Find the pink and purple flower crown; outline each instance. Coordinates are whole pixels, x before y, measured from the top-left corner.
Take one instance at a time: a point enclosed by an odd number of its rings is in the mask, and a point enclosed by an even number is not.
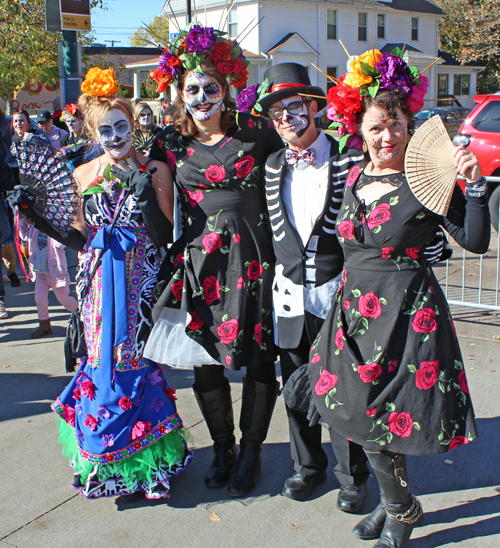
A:
[[[206,59],[211,60],[220,74],[228,77],[230,84],[238,89],[244,87],[248,79],[248,72],[247,67],[250,63],[243,54],[243,51],[237,41],[224,38],[227,33],[210,27],[205,27],[198,23],[186,26],[171,42],[165,46],[164,51],[161,55],[157,70],[151,72],[151,78],[158,83],[157,92],[163,92],[176,80],[187,71],[199,70],[201,63]]]
[[[339,147],[341,152],[345,146],[361,149],[363,141],[357,126],[357,114],[361,111],[363,95],[370,95],[374,99],[381,90],[396,90],[405,95],[407,104],[411,112],[416,112],[423,107],[423,99],[429,86],[429,81],[427,77],[419,73],[415,66],[409,66],[402,58],[403,53],[399,48],[395,48],[391,53],[382,53],[376,49],[368,50],[357,58],[351,58],[348,72],[339,78],[337,85],[332,87],[327,94],[328,104],[327,117],[333,121],[329,128],[336,128],[340,136]]]

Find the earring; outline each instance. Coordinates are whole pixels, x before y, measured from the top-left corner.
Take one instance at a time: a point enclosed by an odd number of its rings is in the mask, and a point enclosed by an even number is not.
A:
[[[368,146],[365,140],[363,140],[363,142],[362,149],[364,153],[367,153],[368,151]]]
[[[221,112],[224,112],[226,109],[225,105],[226,104],[222,103],[221,110]]]

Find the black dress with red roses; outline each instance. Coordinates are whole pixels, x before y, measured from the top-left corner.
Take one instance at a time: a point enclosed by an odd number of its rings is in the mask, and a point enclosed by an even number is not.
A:
[[[151,157],[168,162],[173,172],[181,203],[183,216],[183,235],[171,246],[160,272],[160,284],[165,287],[154,309],[179,309],[188,313],[190,321],[185,330],[186,335],[204,348],[214,362],[232,369],[239,369],[243,366],[259,366],[267,362],[274,362],[276,355],[273,334],[272,301],[272,286],[274,275],[274,256],[261,172],[267,156],[283,147],[283,143],[277,134],[264,119],[239,113],[236,128],[216,146],[208,147],[174,132],[164,131],[151,149]],[[170,363],[168,357],[161,362],[180,367],[202,364],[192,364],[189,349],[182,358],[184,363]]]
[[[314,401],[320,413],[333,429],[366,448],[415,455],[442,453],[471,441],[477,436],[472,405],[459,346],[446,299],[432,270],[418,259],[419,248],[431,239],[438,225],[443,225],[460,245],[472,252],[485,253],[489,242],[489,216],[486,198],[465,198],[457,185],[446,219],[431,212],[415,199],[402,173],[391,176],[400,186],[367,206],[358,200],[353,190],[358,181],[367,182],[358,165],[348,175],[343,204],[337,220],[336,231],[345,255],[344,283],[311,350],[309,372]]]

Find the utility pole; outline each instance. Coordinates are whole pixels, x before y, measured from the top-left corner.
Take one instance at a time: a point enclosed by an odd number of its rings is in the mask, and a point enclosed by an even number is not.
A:
[[[63,90],[63,105],[67,103],[77,103],[79,97],[81,93],[81,85],[79,61],[78,48],[77,31],[67,30],[62,30],[63,42],[63,64],[64,70],[63,81],[64,85]]]
[[[190,24],[192,21],[191,2],[191,0],[186,0],[186,5],[187,13],[186,20],[187,24]]]
[[[117,43],[121,43],[121,41],[113,40],[105,40],[105,42],[111,43],[111,47],[114,47],[114,44]]]

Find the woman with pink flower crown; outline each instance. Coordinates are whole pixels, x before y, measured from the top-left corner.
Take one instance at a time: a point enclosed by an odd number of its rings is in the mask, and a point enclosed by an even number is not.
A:
[[[488,249],[490,234],[486,187],[476,156],[462,147],[455,148],[453,154],[456,168],[466,179],[465,196],[456,185],[446,217],[427,210],[414,196],[406,179],[404,169],[405,150],[414,126],[414,113],[422,107],[429,80],[403,60],[401,51],[397,49],[390,54],[372,50],[350,63],[350,69],[329,92],[328,99],[344,138],[362,142],[366,160],[364,167],[355,166],[348,175],[341,209],[337,218],[336,232],[345,256],[343,284],[310,352],[309,378],[316,407],[331,428],[364,448],[379,483],[381,498],[380,505],[354,528],[353,533],[361,539],[379,539],[375,547],[404,548],[413,529],[424,521],[420,501],[410,494],[405,455],[431,455],[445,452],[476,439],[474,416],[461,353],[446,299],[431,268],[420,260],[419,251],[441,224],[463,248],[476,253],[485,253]]]
[[[172,170],[180,199],[183,217],[183,234],[170,249],[160,271],[159,296],[153,314],[156,323],[146,348],[146,355],[152,359],[176,368],[194,368],[194,392],[214,443],[214,456],[205,476],[206,487],[218,488],[228,484],[229,496],[246,496],[254,486],[260,473],[261,447],[266,437],[278,391],[275,369],[276,352],[273,339],[272,286],[274,275],[274,257],[260,169],[269,154],[283,147],[281,139],[265,119],[237,111],[230,95],[230,84],[237,88],[243,87],[247,80],[247,62],[237,41],[224,38],[225,33],[209,27],[193,24],[184,29],[177,38],[167,45],[152,76],[159,84],[158,91],[164,91],[174,80],[178,82],[178,94],[174,102],[176,124],[162,131],[150,152],[150,157],[167,162]],[[238,458],[236,452],[231,394],[224,368],[238,370],[245,367],[240,425],[242,436]]]

